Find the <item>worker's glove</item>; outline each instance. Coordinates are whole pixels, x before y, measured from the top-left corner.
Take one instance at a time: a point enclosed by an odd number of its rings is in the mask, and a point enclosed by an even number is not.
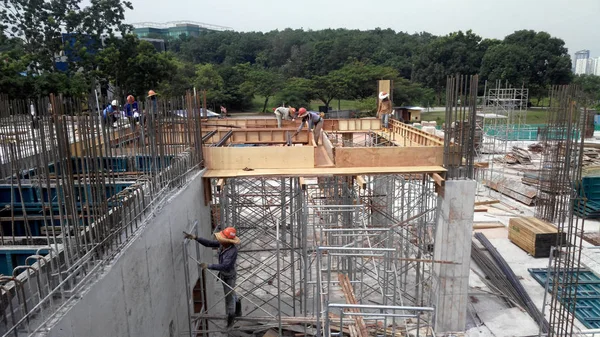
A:
[[[195,240],[196,238],[196,236],[195,235],[184,232],[183,231],[184,236],[186,239]]]
[[[205,269],[207,269],[208,265],[205,263],[201,263],[200,266],[200,268],[204,270]]]

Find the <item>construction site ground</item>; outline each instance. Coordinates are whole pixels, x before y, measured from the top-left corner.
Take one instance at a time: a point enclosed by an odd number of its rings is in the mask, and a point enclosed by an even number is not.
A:
[[[480,229],[474,229],[474,232],[483,232],[511,267],[521,282],[536,306],[541,310],[543,305],[545,289],[528,273],[528,268],[548,268],[548,258],[535,258],[511,242],[508,238],[508,222],[511,217],[526,216],[535,216],[535,206],[528,206],[498,192],[492,190],[478,183],[476,201],[497,200],[501,203],[481,207],[486,211],[474,213],[474,225],[499,223],[505,226],[500,228]],[[518,307],[508,308],[503,302],[480,278],[481,273],[477,265],[472,262],[469,284],[469,312],[466,336],[493,336],[497,337],[506,336],[537,336],[539,332],[538,326],[526,312]],[[581,261],[581,267],[585,267],[593,271],[596,275],[600,275],[600,260],[596,249],[588,249],[595,246],[584,240]],[[495,169],[507,176],[523,177],[523,169],[508,165],[495,163]],[[600,221],[590,220],[585,220],[584,233],[598,233],[600,229]],[[600,143],[600,132],[596,132],[593,139],[586,139],[586,143]],[[513,145],[527,147],[531,142],[513,142],[518,144],[509,144],[509,150]],[[582,329],[587,329],[580,322],[576,320],[576,326]],[[534,159],[532,167],[539,167],[539,158],[537,163]],[[549,309],[547,305],[544,313],[548,317]]]

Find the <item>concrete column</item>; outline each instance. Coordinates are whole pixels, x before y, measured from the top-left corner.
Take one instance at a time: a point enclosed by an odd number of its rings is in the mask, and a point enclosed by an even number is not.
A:
[[[434,274],[434,281],[438,282],[434,287],[433,302],[436,308],[435,325],[436,333],[464,331],[467,317],[468,287],[470,268],[472,231],[476,185],[476,181],[468,180],[448,180],[445,184],[444,196],[438,197],[438,218],[435,238],[434,253],[434,260],[453,261],[457,264],[434,264],[433,270]]]

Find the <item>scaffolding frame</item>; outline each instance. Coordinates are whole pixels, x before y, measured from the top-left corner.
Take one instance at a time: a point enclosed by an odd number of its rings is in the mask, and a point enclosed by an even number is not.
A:
[[[212,180],[212,195],[214,232],[230,225],[237,228],[241,242],[238,255],[238,282],[236,291],[241,298],[246,300],[244,317],[267,317],[275,328],[281,329],[295,318],[304,317],[303,327],[316,326],[317,335],[329,336],[334,335],[328,313],[331,303],[344,303],[335,274],[347,275],[359,302],[363,304],[380,306],[381,323],[394,322],[392,330],[380,332],[387,337],[398,331],[413,331],[415,314],[400,316],[398,310],[418,312],[417,326],[431,329],[433,310],[418,310],[431,305],[433,253],[433,242],[437,212],[434,182],[425,174],[413,175],[395,175],[365,176],[366,188],[357,185],[353,176],[320,177],[311,179],[291,178],[232,178],[220,183],[216,178]],[[191,320],[198,327],[198,319],[206,318],[211,324],[193,331],[198,334],[225,330],[221,308],[214,303],[201,315],[192,315]],[[351,314],[373,317],[372,311]]]

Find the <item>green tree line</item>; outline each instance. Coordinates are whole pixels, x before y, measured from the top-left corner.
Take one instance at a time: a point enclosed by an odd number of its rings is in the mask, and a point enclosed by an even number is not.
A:
[[[262,110],[284,103],[296,106],[307,105],[316,99],[326,106],[338,99],[360,100],[367,106],[372,103],[378,79],[394,79],[394,104],[434,105],[443,104],[446,76],[453,74],[480,74],[481,81],[502,82],[517,87],[524,86],[530,89],[530,96],[540,98],[546,96],[550,85],[571,83],[572,79],[570,57],[564,41],[547,33],[528,30],[517,31],[501,40],[483,38],[471,31],[450,33],[444,36],[435,36],[426,32],[411,34],[380,28],[364,31],[343,29],[311,30],[286,29],[267,32],[204,31],[197,37],[183,36],[166,39],[167,52],[157,52],[150,44],[131,35],[131,27],[124,25],[126,9],[132,9],[129,2],[117,0],[92,1],[90,5],[84,7],[81,0],[55,0],[51,1],[5,0],[0,7],[0,58],[0,92],[17,97],[26,97],[57,93],[72,95],[88,93],[91,86],[97,84],[107,88],[110,83],[120,97],[129,94],[142,95],[151,88],[163,95],[179,95],[192,88],[208,90],[208,103],[213,106],[224,105],[233,110],[251,109],[253,97],[262,97]],[[85,40],[69,43],[61,42],[61,32],[70,32],[76,36],[87,36],[104,44],[92,46],[99,52],[91,53]],[[56,56],[68,52],[77,57],[71,58],[68,71],[57,71],[54,66]],[[32,24],[32,16],[40,20]]]

